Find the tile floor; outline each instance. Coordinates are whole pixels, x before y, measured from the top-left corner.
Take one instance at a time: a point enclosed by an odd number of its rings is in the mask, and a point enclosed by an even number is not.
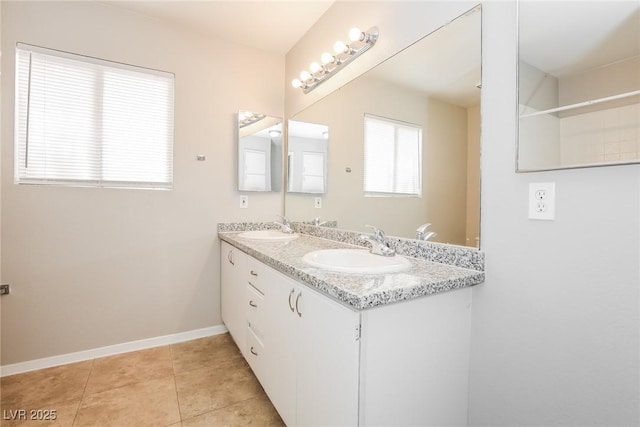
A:
[[[222,426],[285,426],[228,333],[173,345],[143,350],[5,377],[1,379],[0,426],[114,426],[205,427]],[[31,420],[32,414],[35,418],[51,414],[55,410],[55,421]],[[25,410],[23,417],[19,410]]]

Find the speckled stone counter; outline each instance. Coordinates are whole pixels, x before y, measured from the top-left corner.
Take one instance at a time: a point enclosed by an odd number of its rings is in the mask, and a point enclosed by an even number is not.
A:
[[[279,271],[314,288],[343,303],[356,309],[365,309],[456,289],[475,285],[484,282],[484,260],[482,252],[472,249],[440,244],[419,245],[417,250],[405,239],[391,238],[393,246],[398,247],[398,252],[411,261],[411,268],[402,272],[383,274],[363,274],[335,273],[310,266],[301,259],[308,252],[324,249],[351,248],[359,248],[363,246],[347,243],[353,236],[361,233],[346,232],[339,239],[331,240],[303,233],[308,231],[304,225],[295,228],[301,234],[297,239],[288,241],[261,241],[239,237],[240,231],[273,228],[272,224],[244,223],[242,224],[218,224],[219,238]],[[434,262],[428,258],[445,259],[450,263]],[[309,227],[313,229],[320,229],[323,227]]]

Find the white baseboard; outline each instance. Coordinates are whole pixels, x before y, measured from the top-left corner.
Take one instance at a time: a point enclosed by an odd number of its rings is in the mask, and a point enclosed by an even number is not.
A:
[[[219,325],[185,332],[129,342],[61,355],[1,366],[0,373],[1,377],[72,363],[144,349],[168,345],[210,336],[226,333],[229,330],[223,325]]]

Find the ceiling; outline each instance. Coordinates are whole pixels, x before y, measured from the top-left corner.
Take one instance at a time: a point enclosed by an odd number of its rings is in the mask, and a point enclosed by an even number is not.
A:
[[[390,58],[370,71],[367,75],[413,90],[418,91],[445,102],[467,108],[480,104],[480,91],[478,86],[481,82],[481,7],[476,7],[469,11]]]
[[[634,0],[616,1],[522,1],[519,6],[519,49],[520,59],[539,69],[557,77],[569,75],[579,70],[584,70],[611,63],[622,58],[628,58],[640,55],[640,1]]]
[[[187,27],[204,36],[222,39],[277,54],[285,55],[334,2],[333,0],[205,0],[121,1],[99,1],[114,6],[123,8],[166,21],[178,26]]]

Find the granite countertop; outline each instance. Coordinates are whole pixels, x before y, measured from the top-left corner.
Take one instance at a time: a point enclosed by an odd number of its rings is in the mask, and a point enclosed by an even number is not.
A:
[[[476,285],[484,281],[484,271],[477,270],[405,256],[412,264],[410,269],[398,273],[369,274],[336,273],[313,267],[304,262],[301,258],[308,252],[324,249],[354,248],[361,249],[363,247],[300,233],[298,239],[287,241],[261,241],[239,237],[240,232],[218,232],[219,238],[279,271],[355,309],[366,309],[460,288]]]

